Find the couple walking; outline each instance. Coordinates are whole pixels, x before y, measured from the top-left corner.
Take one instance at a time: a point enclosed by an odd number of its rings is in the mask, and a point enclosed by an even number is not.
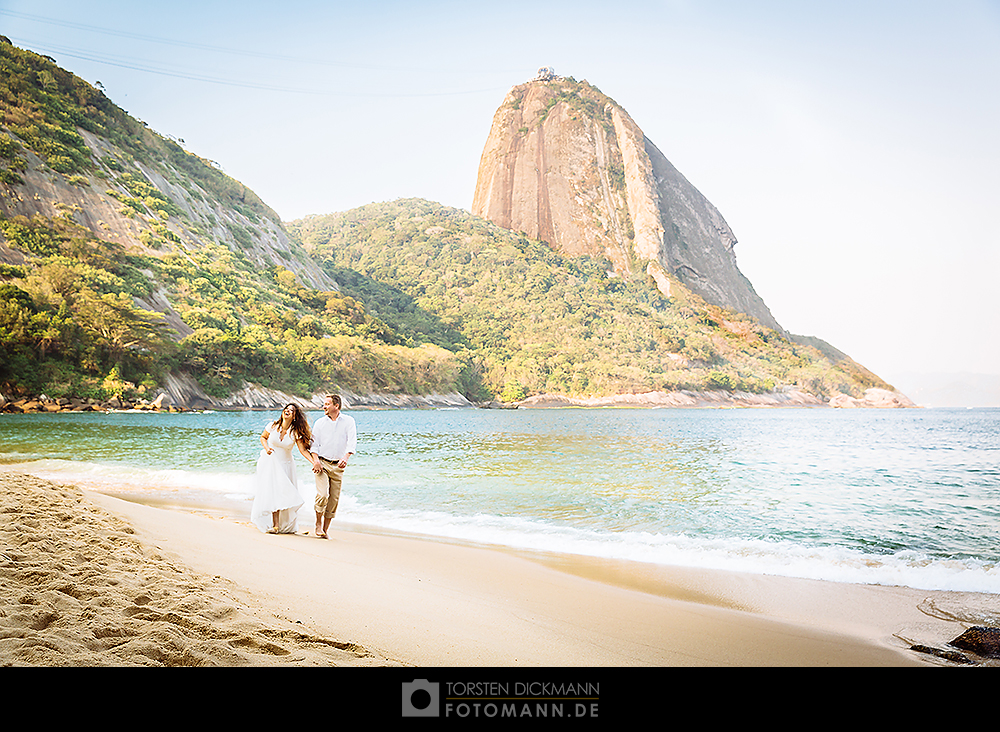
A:
[[[311,431],[302,410],[295,404],[286,405],[278,418],[266,427],[259,438],[264,448],[257,463],[254,499],[251,514],[252,523],[266,533],[295,533],[297,529],[297,511],[305,503],[298,489],[291,449],[296,447],[312,466],[316,485],[314,507],[316,518],[315,535],[325,539],[339,502],[344,470],[356,449],[356,426],[352,417],[341,414],[341,398],[337,395],[327,395],[324,400],[324,415],[315,422]]]

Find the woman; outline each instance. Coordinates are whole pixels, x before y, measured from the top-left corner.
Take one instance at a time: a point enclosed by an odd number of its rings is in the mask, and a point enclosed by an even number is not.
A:
[[[299,451],[311,463],[312,459],[308,451],[312,440],[307,420],[297,404],[287,404],[279,416],[264,429],[260,437],[263,449],[257,463],[255,482],[255,495],[251,511],[251,521],[265,533],[295,533],[297,529],[297,512],[304,502],[298,490],[291,448],[298,446]]]

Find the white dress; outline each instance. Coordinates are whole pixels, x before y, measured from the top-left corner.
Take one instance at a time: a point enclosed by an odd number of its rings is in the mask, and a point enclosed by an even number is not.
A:
[[[295,533],[297,529],[297,513],[304,501],[298,489],[294,464],[292,458],[292,450],[296,445],[294,435],[291,429],[282,439],[278,428],[272,425],[268,429],[269,434],[267,443],[273,452],[269,455],[263,449],[257,462],[255,481],[254,499],[251,510],[251,521],[262,531],[266,532],[274,526],[272,513],[279,510],[278,533]]]

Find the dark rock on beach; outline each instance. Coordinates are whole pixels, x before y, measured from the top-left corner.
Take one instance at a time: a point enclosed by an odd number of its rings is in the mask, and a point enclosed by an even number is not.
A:
[[[971,652],[983,657],[1000,658],[1000,628],[975,626],[968,629],[950,643],[954,647]]]
[[[958,651],[944,649],[923,645],[912,645],[910,649],[917,652],[939,657],[954,663],[965,665],[970,665],[975,663],[966,656]]]

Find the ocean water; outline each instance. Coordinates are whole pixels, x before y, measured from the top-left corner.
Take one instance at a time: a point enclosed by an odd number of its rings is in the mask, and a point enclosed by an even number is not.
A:
[[[648,409],[454,410],[350,411],[358,425],[359,449],[348,470],[337,520],[357,528],[420,534],[457,541],[645,562],[851,582],[1000,594],[1000,410]],[[166,505],[213,508],[232,518],[248,520],[259,434],[275,412],[53,414],[0,415],[0,467]],[[311,499],[312,477],[308,464],[295,453],[302,494]],[[310,500],[303,509],[303,528],[311,527]]]

